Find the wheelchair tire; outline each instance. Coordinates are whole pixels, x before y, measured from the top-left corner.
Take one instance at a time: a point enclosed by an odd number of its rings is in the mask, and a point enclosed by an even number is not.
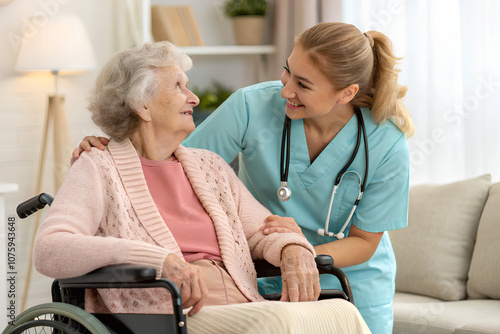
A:
[[[110,334],[109,330],[95,317],[93,315],[78,307],[70,304],[60,303],[45,303],[30,308],[18,315],[15,320],[6,327],[2,334],[10,334],[25,333],[18,330],[19,327],[28,322],[35,327],[30,327],[26,324],[27,328],[35,328],[38,321],[50,321],[51,323],[56,322],[70,327],[76,331],[72,332],[64,332],[68,327],[61,329],[64,333],[72,334],[77,333]],[[58,328],[52,327],[57,330]],[[51,331],[47,333],[53,333]],[[41,333],[46,333],[42,331]]]
[[[45,333],[49,333],[70,334],[81,334],[81,332],[77,329],[68,324],[53,320],[32,320],[24,323],[14,328],[10,333],[11,334]]]

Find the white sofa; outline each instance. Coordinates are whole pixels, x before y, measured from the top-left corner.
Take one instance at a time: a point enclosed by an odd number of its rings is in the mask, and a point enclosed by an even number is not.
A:
[[[492,184],[490,175],[484,176],[444,185],[424,185],[412,187],[410,191],[409,212],[409,226],[404,229],[390,232],[397,260],[396,293],[394,304],[395,325],[393,333],[398,334],[423,333],[427,334],[448,333],[464,334],[479,333],[500,333],[500,183]]]

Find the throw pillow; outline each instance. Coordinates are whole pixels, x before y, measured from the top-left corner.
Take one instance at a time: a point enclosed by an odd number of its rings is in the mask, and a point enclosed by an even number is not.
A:
[[[478,231],[470,268],[467,286],[467,290],[469,298],[483,298],[500,299],[500,244],[499,240],[500,232],[500,182],[491,186],[489,196],[479,223]]]
[[[410,191],[409,204],[408,227],[390,232],[390,234],[397,260],[396,291],[420,294],[445,300],[458,300],[466,298],[466,285],[467,275],[472,255],[477,226],[486,201],[491,183],[491,175],[485,175],[480,177],[443,185],[422,185],[412,187]]]

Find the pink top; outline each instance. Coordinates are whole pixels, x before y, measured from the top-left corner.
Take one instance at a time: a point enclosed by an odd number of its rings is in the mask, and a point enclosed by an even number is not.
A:
[[[219,247],[213,222],[196,195],[180,163],[177,159],[169,161],[158,161],[150,160],[140,157],[141,164],[148,188],[161,216],[167,225],[179,246],[186,261],[190,262],[202,259],[210,259],[222,261]]]

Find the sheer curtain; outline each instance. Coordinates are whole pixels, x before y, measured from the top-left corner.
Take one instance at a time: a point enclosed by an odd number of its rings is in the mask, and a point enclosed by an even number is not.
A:
[[[356,25],[361,31],[378,30],[391,37],[397,55],[404,57],[401,66],[400,82],[410,87],[405,101],[416,124],[416,135],[409,140],[411,155],[411,184],[427,182],[445,183],[490,172],[495,182],[500,180],[500,145],[498,125],[500,121],[498,102],[500,98],[500,25],[496,19],[500,13],[500,0],[447,0],[433,1],[429,0],[415,1],[350,0],[343,2],[342,21]]]
[[[116,30],[116,37],[115,46],[116,50],[119,50],[136,46],[141,45],[145,42],[153,40],[149,31],[145,32],[143,27],[149,25],[149,23],[143,24],[143,20],[147,16],[143,15],[143,11],[150,6],[150,0],[114,0],[114,4],[115,12],[114,19]]]
[[[342,20],[342,0],[273,0],[269,2],[273,7],[271,11],[273,18],[272,22],[274,35],[273,37],[277,50],[274,59],[270,62],[269,71],[272,77],[279,79],[283,69],[282,67],[291,52],[293,48],[294,37],[301,32],[318,23],[324,21],[338,21]]]

